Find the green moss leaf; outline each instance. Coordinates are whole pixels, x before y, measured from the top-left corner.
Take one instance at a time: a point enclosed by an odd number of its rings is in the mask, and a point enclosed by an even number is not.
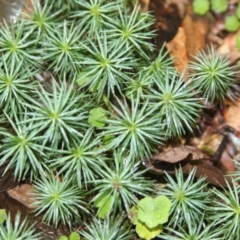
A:
[[[80,240],[80,235],[76,232],[72,232],[69,237],[70,240]]]
[[[211,0],[211,7],[213,11],[220,13],[222,13],[226,11],[228,7],[228,1],[226,0]]]
[[[6,219],[7,218],[6,209],[0,209],[0,224],[2,224]]]
[[[147,225],[147,227],[152,228],[153,228],[168,221],[169,212],[171,207],[171,201],[165,196],[159,196],[154,199],[151,197],[146,197],[139,201],[138,204],[138,219]]]
[[[237,31],[240,26],[240,22],[237,17],[238,16],[233,15],[231,16],[226,17],[225,22],[225,27],[227,31],[232,32]]]
[[[136,231],[140,238],[141,237],[143,239],[149,240],[154,238],[158,235],[163,231],[162,225],[161,224],[153,228],[148,228],[145,224],[140,221],[139,220],[136,226]]]
[[[105,123],[105,122],[107,119],[106,115],[106,111],[103,108],[99,107],[100,108],[95,108],[90,111],[90,115],[88,120],[89,124],[90,124],[95,127],[100,128],[104,127]]]
[[[111,202],[114,200],[112,195],[108,195],[104,196],[99,202],[97,202],[95,206],[99,208],[98,215],[98,217],[104,219],[106,216],[110,211],[113,203]]]
[[[209,1],[207,0],[194,0],[193,3],[193,8],[194,12],[200,15],[204,15],[205,14],[209,11],[210,5]]]

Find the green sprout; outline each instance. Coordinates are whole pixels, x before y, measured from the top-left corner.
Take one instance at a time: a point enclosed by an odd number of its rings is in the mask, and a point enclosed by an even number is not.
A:
[[[53,13],[51,12],[52,6],[52,2],[51,5],[49,0],[47,0],[42,4],[37,1],[31,6],[33,6],[33,10],[31,10],[27,13],[23,13],[25,17],[25,21],[26,25],[30,32],[33,32],[38,40],[42,40],[43,39],[50,33],[54,30],[59,22],[59,19],[57,22],[57,20],[62,12],[63,11],[58,11]]]
[[[33,197],[36,201],[32,204],[35,206],[34,212],[38,215],[43,213],[43,221],[48,224],[51,222],[56,229],[60,222],[67,225],[71,228],[74,222],[79,223],[81,219],[80,214],[84,215],[89,212],[86,207],[86,203],[81,199],[84,197],[84,193],[78,188],[77,184],[70,179],[64,179],[60,180],[58,176],[54,176],[52,173],[48,176],[38,180],[39,181],[34,182],[34,191]]]
[[[82,139],[80,138],[71,141],[71,145],[69,146],[67,150],[57,151],[57,156],[51,160],[51,166],[58,169],[59,174],[63,174],[68,179],[72,178],[77,180],[77,184],[81,189],[83,184],[85,187],[91,179],[93,181],[97,178],[97,174],[100,170],[100,163],[105,160],[101,154],[103,152],[100,148],[100,138],[94,135],[93,129],[87,129]]]
[[[236,76],[237,72],[234,66],[230,66],[230,61],[227,56],[219,54],[214,49],[212,45],[208,50],[208,54],[200,50],[196,56],[194,56],[194,60],[190,63],[189,67],[191,72],[191,81],[195,89],[198,89],[203,97],[206,98],[206,101],[216,103],[223,103],[224,99],[229,99],[233,101],[238,97],[238,90],[239,88],[237,84]]]
[[[213,189],[213,193],[215,198],[211,205],[210,204],[208,208],[209,214],[209,220],[213,222],[215,226],[219,226],[219,228],[221,228],[223,232],[223,239],[239,239],[240,237],[240,212],[239,193],[240,191],[239,186],[236,186],[233,180],[230,183],[226,182],[228,186],[228,189],[223,189],[223,191],[221,191],[217,189]]]
[[[118,0],[113,2],[109,1],[101,0],[76,0],[77,7],[75,8],[79,9],[73,12],[71,17],[77,19],[79,19],[78,23],[78,27],[83,29],[82,32],[87,32],[90,37],[95,36],[96,32],[100,32],[107,27],[107,28],[112,26],[113,24],[113,19],[115,18],[115,14],[113,14],[121,8],[121,1]]]
[[[32,124],[32,129],[41,134],[45,138],[43,144],[49,143],[50,147],[57,149],[59,145],[69,145],[70,141],[76,137],[81,137],[84,135],[82,133],[87,126],[87,115],[89,103],[87,103],[85,95],[76,90],[74,83],[72,83],[69,85],[64,81],[58,83],[54,80],[52,80],[52,94],[46,91],[43,86],[39,85],[39,89],[37,89],[37,94],[39,99],[31,99],[31,104],[26,105],[33,110],[26,113],[30,117],[24,122],[27,123],[32,122],[34,118],[34,124]]]
[[[23,111],[25,107],[25,104],[30,102],[28,98],[33,98],[37,95],[35,94],[36,90],[36,84],[32,81],[34,73],[29,70],[31,69],[25,69],[22,62],[18,63],[7,64],[3,58],[2,62],[3,66],[0,69],[0,106],[3,111],[9,115],[12,115],[15,111],[15,113],[19,113]]]
[[[124,49],[128,49],[128,52],[130,47],[134,49],[135,52],[147,58],[145,51],[152,51],[154,47],[149,41],[155,37],[155,31],[149,29],[154,23],[152,16],[148,13],[143,13],[140,8],[140,7],[137,3],[134,7],[130,15],[120,10],[119,11],[119,19],[116,20],[116,24],[115,28],[111,29],[108,31],[110,35],[109,38],[115,38],[119,40],[124,43]]]
[[[151,180],[145,179],[143,175],[146,170],[139,170],[139,163],[135,164],[130,157],[123,159],[122,154],[114,152],[113,157],[113,163],[109,162],[110,163],[102,162],[99,165],[101,166],[98,172],[100,178],[91,182],[95,185],[91,191],[95,194],[92,200],[94,202],[95,206],[99,206],[98,215],[102,210],[107,215],[113,211],[115,212],[124,209],[128,212],[131,206],[135,205],[138,201],[136,195],[146,196],[152,192],[153,192],[153,183]],[[107,207],[107,209],[103,209]]]
[[[148,98],[150,102],[150,106],[149,111],[154,111],[154,115],[158,116],[161,122],[165,125],[166,133],[166,137],[172,137],[181,136],[186,133],[186,130],[192,132],[194,127],[196,126],[197,121],[200,116],[200,112],[202,105],[200,102],[201,99],[195,97],[195,93],[193,91],[194,88],[188,83],[184,83],[183,79],[183,75],[180,76],[179,77],[175,71],[174,75],[167,72],[165,76],[165,81],[156,81],[156,89],[152,88],[151,93],[145,97]]]
[[[64,79],[67,77],[75,75],[79,68],[80,67],[79,62],[82,57],[83,59],[82,52],[81,54],[82,49],[80,46],[79,42],[82,41],[81,36],[82,32],[79,26],[75,26],[71,25],[69,28],[67,25],[67,21],[64,21],[61,31],[59,28],[55,28],[50,31],[42,43],[43,47],[43,58],[44,62],[48,65],[48,70],[51,69],[55,73],[57,73],[60,78]]]
[[[146,78],[150,78],[154,81],[164,81],[167,72],[170,74],[175,72],[175,68],[173,66],[173,59],[169,56],[169,52],[165,49],[165,43],[160,49],[157,56],[153,59],[153,60],[149,58],[148,61],[151,64],[145,65],[140,69],[140,73]]]
[[[122,102],[118,100],[119,107],[113,106],[114,111],[118,114],[112,114],[106,121],[107,125],[102,133],[103,136],[108,135],[112,135],[115,137],[105,147],[109,149],[113,149],[117,148],[124,152],[134,159],[140,159],[147,156],[150,156],[154,145],[162,144],[160,143],[163,138],[162,125],[158,117],[154,113],[154,109],[150,110],[148,108],[149,104],[147,100],[142,106],[138,100],[134,101],[135,100],[131,99],[131,106],[128,106],[127,101]]]
[[[170,199],[172,203],[172,206],[170,214],[170,220],[168,226],[173,226],[174,229],[177,226],[183,226],[187,220],[187,222],[198,221],[202,217],[208,206],[211,202],[209,196],[210,196],[207,190],[207,184],[204,178],[201,178],[195,181],[194,180],[196,169],[194,169],[191,171],[186,179],[184,179],[183,173],[181,169],[176,171],[176,181],[173,177],[166,173],[166,179],[168,183],[166,187],[161,189],[159,192],[160,194],[164,195]]]
[[[111,93],[115,95],[117,89],[121,94],[122,90],[122,86],[124,85],[124,81],[128,81],[130,78],[128,74],[132,69],[133,64],[134,60],[131,56],[131,51],[123,46],[123,43],[116,42],[110,41],[107,37],[105,32],[103,35],[96,35],[97,41],[93,41],[89,40],[88,45],[81,43],[88,53],[83,61],[81,61],[78,63],[84,66],[81,76],[76,80],[81,88],[88,87],[88,90],[92,92],[96,92],[99,100],[106,94],[109,98]]]
[[[40,55],[40,51],[36,47],[38,39],[31,38],[32,30],[27,30],[26,25],[24,20],[19,21],[17,25],[12,23],[8,24],[5,22],[0,28],[0,40],[1,58],[5,60],[9,66],[13,65],[15,66],[21,62],[25,68],[34,67],[37,69],[41,64],[42,60]]]
[[[86,230],[80,232],[80,236],[81,234],[85,239],[92,240],[117,240],[115,239],[128,240],[132,238],[130,237],[133,237],[132,231],[130,229],[130,224],[121,216],[117,216],[119,217],[108,217],[104,220],[100,220],[95,218],[93,219],[92,223],[86,226]]]
[[[26,178],[26,176],[30,174],[31,178],[35,178],[40,175],[44,175],[44,173],[48,168],[46,163],[47,157],[48,148],[42,145],[44,137],[38,135],[38,131],[32,129],[34,122],[28,124],[22,123],[27,119],[26,113],[17,117],[16,114],[12,120],[7,114],[5,114],[8,121],[12,129],[11,133],[5,129],[0,129],[0,134],[2,137],[0,149],[0,165],[8,162],[5,172],[14,167],[14,176],[19,180]]]
[[[194,222],[186,220],[186,225],[184,228],[180,226],[179,225],[179,230],[175,230],[169,227],[165,227],[168,232],[169,233],[165,233],[159,236],[162,239],[169,240],[167,239],[176,240],[211,240],[223,240],[222,236],[223,230],[215,227],[217,226],[213,223],[211,223],[207,225],[206,224],[203,220],[204,220],[204,214],[196,223],[194,220]]]
[[[0,239],[9,240],[26,240],[24,239],[33,240],[37,240],[41,239],[40,235],[39,233],[35,233],[34,226],[34,225],[29,226],[29,225],[26,218],[22,221],[21,222],[20,213],[18,212],[15,217],[14,221],[11,220],[11,216],[8,213],[5,223],[0,223]]]

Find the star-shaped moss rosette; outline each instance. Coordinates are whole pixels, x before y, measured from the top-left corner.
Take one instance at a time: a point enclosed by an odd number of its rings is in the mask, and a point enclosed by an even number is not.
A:
[[[154,198],[147,196],[139,201],[137,205],[130,210],[131,221],[135,226],[136,224],[136,231],[139,236],[144,239],[148,240],[152,239],[158,235],[163,231],[163,227],[162,224],[166,223],[168,220],[169,213],[171,208],[171,201],[165,196],[159,196],[155,198]]]

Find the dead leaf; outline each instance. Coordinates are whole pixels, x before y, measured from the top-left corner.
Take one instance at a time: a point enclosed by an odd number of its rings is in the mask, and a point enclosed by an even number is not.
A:
[[[239,101],[235,101],[234,104],[232,104],[230,103],[228,107],[224,109],[223,115],[224,117],[225,123],[238,131],[240,131],[240,120],[239,122],[240,116],[240,99],[237,100]]]
[[[144,159],[144,166],[148,168],[152,171],[158,173],[163,173],[165,171],[171,174],[175,174],[175,170],[181,167],[184,174],[189,174],[192,169],[196,167],[196,177],[200,177],[204,176],[206,177],[206,181],[213,185],[227,187],[225,180],[224,173],[218,168],[210,161],[210,157],[197,148],[193,146],[180,146],[154,156],[149,159]]]
[[[174,38],[173,40],[166,44],[166,46],[172,58],[173,58],[174,64],[179,74],[181,74],[187,69],[188,61],[186,50],[186,38],[184,30],[181,26],[180,28],[179,26],[177,34]]]
[[[222,44],[217,50],[218,53],[227,55],[229,58],[231,62],[236,62],[236,60],[240,59],[240,52],[237,47],[236,40],[237,35],[240,33],[240,29],[238,32],[234,33],[229,33],[223,40]]]
[[[9,190],[7,192],[10,197],[13,198],[24,205],[25,206],[30,209],[35,209],[36,207],[37,206],[33,207],[34,199],[32,198],[33,192],[33,186],[29,184],[21,184],[17,186],[16,187]]]
[[[159,154],[153,156],[151,159],[154,160],[162,161],[170,163],[176,163],[185,160],[185,159],[192,160],[209,159],[209,156],[204,153],[199,149],[193,146],[188,146],[182,145],[184,146],[175,147]]]

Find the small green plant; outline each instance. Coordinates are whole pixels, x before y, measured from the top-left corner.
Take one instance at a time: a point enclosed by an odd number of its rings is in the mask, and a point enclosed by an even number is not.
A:
[[[43,220],[47,223],[53,223],[54,227],[57,227],[60,222],[71,227],[74,221],[79,223],[81,213],[85,214],[88,213],[85,202],[80,199],[84,199],[84,192],[78,188],[77,184],[70,179],[63,178],[62,180],[52,174],[52,175],[46,177],[41,180],[35,181],[34,185],[35,189],[34,197],[35,201],[33,205],[37,208],[33,211],[35,211],[37,215],[44,213]]]
[[[178,76],[177,72],[173,73],[175,74],[167,72],[164,80],[157,82],[156,87],[151,89],[151,94],[146,97],[150,99],[150,107],[149,111],[153,111],[155,115],[159,117],[160,122],[164,124],[165,136],[166,138],[173,137],[180,137],[186,133],[186,129],[191,132],[196,125],[197,121],[200,116],[202,105],[199,98],[196,98],[196,95],[193,91],[193,87],[189,84],[183,82],[183,76]]]
[[[155,198],[150,197],[146,197],[142,199],[130,210],[130,215],[131,221],[135,226],[136,224],[136,231],[139,236],[143,239],[149,240],[152,239],[158,235],[163,231],[163,227],[162,225],[168,221],[169,213],[169,212],[171,208],[171,201],[165,196],[159,196]]]
[[[186,226],[182,227],[180,225],[179,230],[175,230],[171,228],[167,227],[166,229],[168,232],[161,235],[160,234],[161,239],[162,239],[169,240],[167,239],[176,240],[211,240],[223,240],[222,235],[224,230],[216,228],[216,226],[213,222],[207,225],[203,222],[204,216],[197,221],[198,222],[186,221]]]
[[[240,237],[240,212],[239,193],[240,191],[239,186],[235,185],[234,181],[233,181],[229,183],[227,181],[228,188],[221,191],[217,189],[213,189],[213,192],[215,199],[211,205],[209,205],[208,211],[210,211],[209,218],[209,220],[213,222],[215,226],[219,226],[220,230],[221,228],[223,232],[223,239],[239,239]]]
[[[227,56],[219,54],[214,50],[213,46],[208,48],[208,52],[199,51],[192,61],[189,66],[190,71],[191,81],[193,85],[193,88],[198,89],[207,102],[216,103],[223,103],[226,98],[233,101],[238,97],[238,90],[239,88],[235,77],[237,73],[235,66],[230,66],[230,61]]]
[[[20,213],[18,212],[15,217],[14,222],[11,221],[11,217],[10,214],[6,214],[5,210],[1,209],[0,212],[1,219],[0,222],[0,239],[7,240],[26,240],[24,239],[33,240],[37,240],[41,239],[39,233],[35,233],[34,229],[34,225],[28,226],[27,218],[22,221],[20,221]]]
[[[174,228],[177,226],[183,226],[186,221],[194,222],[194,221],[198,222],[199,219],[201,219],[208,206],[211,202],[210,199],[210,195],[207,189],[207,184],[204,178],[201,178],[195,181],[195,175],[196,169],[193,169],[189,174],[185,180],[182,170],[176,170],[176,179],[172,176],[166,173],[166,179],[168,183],[166,187],[160,188],[159,193],[164,195],[170,199],[172,203],[172,207],[170,213],[170,220],[168,225]]]
[[[154,188],[153,181],[147,179],[143,177],[143,173],[147,170],[139,170],[139,163],[134,163],[130,157],[125,158],[121,156],[124,154],[116,151],[113,156],[113,162],[102,162],[99,172],[100,178],[93,181],[94,186],[92,191],[96,194],[95,195],[92,200],[98,209],[98,215],[104,217],[110,213],[115,212],[119,209],[126,210],[127,213],[133,204],[134,206],[138,201],[137,195],[142,196],[146,196],[152,193]]]
[[[79,231],[80,235],[84,237],[84,239],[91,240],[107,240],[105,239],[112,240],[120,239],[123,240],[128,240],[132,238],[133,236],[132,230],[130,229],[130,225],[128,221],[122,216],[117,216],[115,217],[108,217],[103,220],[98,219],[94,218],[91,224],[86,226],[87,229],[84,231]]]
[[[133,159],[140,159],[146,156],[150,156],[152,150],[152,146],[160,144],[164,136],[162,132],[163,126],[158,116],[154,114],[154,108],[148,110],[149,102],[147,101],[141,104],[138,98],[134,101],[131,97],[131,107],[124,98],[123,102],[117,99],[119,107],[112,106],[114,110],[117,114],[112,113],[110,117],[106,121],[107,125],[104,127],[104,131],[102,133],[103,136],[107,135],[111,135],[115,137],[105,146],[109,149],[114,149],[118,147],[122,153],[123,152],[128,155]]]

